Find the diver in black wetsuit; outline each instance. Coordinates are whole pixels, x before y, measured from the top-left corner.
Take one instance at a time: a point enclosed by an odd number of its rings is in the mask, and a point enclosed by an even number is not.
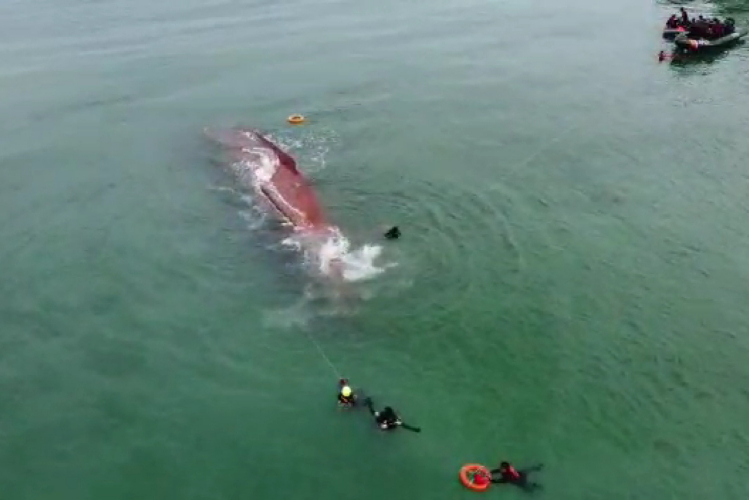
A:
[[[378,412],[374,410],[371,398],[367,398],[364,402],[373,416],[374,416],[377,423],[381,430],[392,430],[402,425],[402,423],[398,416],[392,408],[387,405],[382,411]]]
[[[528,481],[528,473],[542,469],[543,465],[541,464],[521,470],[516,470],[510,463],[503,461],[499,468],[491,470],[492,480],[491,478],[492,483],[507,483],[515,485],[527,491],[531,491],[543,487],[538,483]]]
[[[723,36],[726,36],[734,33],[735,31],[735,22],[733,18],[727,18],[724,23],[723,26]]]
[[[401,236],[401,232],[398,226],[393,226],[384,233],[384,236],[386,239],[393,240],[397,239]]]

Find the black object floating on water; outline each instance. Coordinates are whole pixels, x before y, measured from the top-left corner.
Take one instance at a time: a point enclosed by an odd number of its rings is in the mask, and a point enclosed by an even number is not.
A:
[[[394,226],[384,233],[385,238],[390,240],[399,238],[401,234],[401,232],[398,226]]]

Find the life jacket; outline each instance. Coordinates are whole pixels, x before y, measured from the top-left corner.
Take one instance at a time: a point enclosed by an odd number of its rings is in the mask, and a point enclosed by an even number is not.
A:
[[[473,483],[479,486],[487,485],[490,481],[490,477],[489,479],[482,471],[478,471],[474,474],[473,479]]]
[[[504,474],[508,477],[509,480],[514,481],[519,480],[521,476],[520,475],[520,474],[514,467],[510,465],[504,470]]]

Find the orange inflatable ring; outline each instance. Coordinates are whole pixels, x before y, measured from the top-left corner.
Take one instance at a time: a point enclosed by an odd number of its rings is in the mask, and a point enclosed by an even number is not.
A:
[[[465,464],[460,470],[459,477],[461,482],[465,487],[474,491],[484,491],[488,489],[491,484],[490,480],[491,478],[491,473],[485,466],[477,464]],[[480,484],[474,483],[474,477],[479,474],[485,476],[488,480],[484,483]]]
[[[295,114],[290,116],[289,115],[288,122],[291,124],[301,124],[305,122],[305,118],[303,115]]]

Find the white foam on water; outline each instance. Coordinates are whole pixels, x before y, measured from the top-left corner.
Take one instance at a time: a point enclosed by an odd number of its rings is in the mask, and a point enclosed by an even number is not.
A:
[[[351,249],[349,240],[344,237],[334,240],[327,240],[320,250],[321,272],[331,273],[331,262],[338,261],[342,263],[343,271],[343,277],[346,281],[353,282],[369,280],[383,273],[389,265],[380,267],[377,262],[382,252],[382,246],[366,244],[356,249]]]
[[[367,284],[398,263],[383,261],[383,246],[374,244],[364,244],[355,248],[348,238],[337,232],[333,234],[306,234],[298,232],[280,241],[283,246],[296,252],[302,256],[301,264],[313,279],[307,283],[299,301],[287,307],[272,311],[267,311],[265,321],[276,327],[296,327],[303,326],[316,317],[328,316],[333,317],[343,317],[356,315],[362,302],[370,300],[382,294],[379,287]]]
[[[239,211],[239,216],[247,222],[247,228],[251,230],[251,231],[260,229],[265,223],[267,219],[267,213],[261,210],[252,202],[252,198],[247,195],[244,195],[240,198],[248,204],[248,209]]]
[[[294,250],[300,251],[302,250],[302,246],[300,241],[296,238],[292,236],[288,236],[290,237],[284,238],[281,242],[282,246],[284,246],[290,248]]]
[[[221,186],[216,186],[210,185],[212,186],[208,186],[208,189],[214,191],[222,193],[226,193],[235,194],[237,193],[237,190],[231,187]]]
[[[300,232],[284,240],[286,245],[301,250],[304,254],[305,263],[319,275],[334,278],[340,278],[349,283],[371,280],[397,264],[392,262],[380,262],[383,250],[382,245],[366,244],[354,248],[350,240],[337,228],[330,227],[328,231],[311,233]]]
[[[268,150],[264,148],[253,148],[250,152],[257,154],[258,161],[255,164],[253,170],[255,181],[256,183],[265,184],[269,183],[276,171],[279,163],[277,158],[274,154],[270,154]]]

